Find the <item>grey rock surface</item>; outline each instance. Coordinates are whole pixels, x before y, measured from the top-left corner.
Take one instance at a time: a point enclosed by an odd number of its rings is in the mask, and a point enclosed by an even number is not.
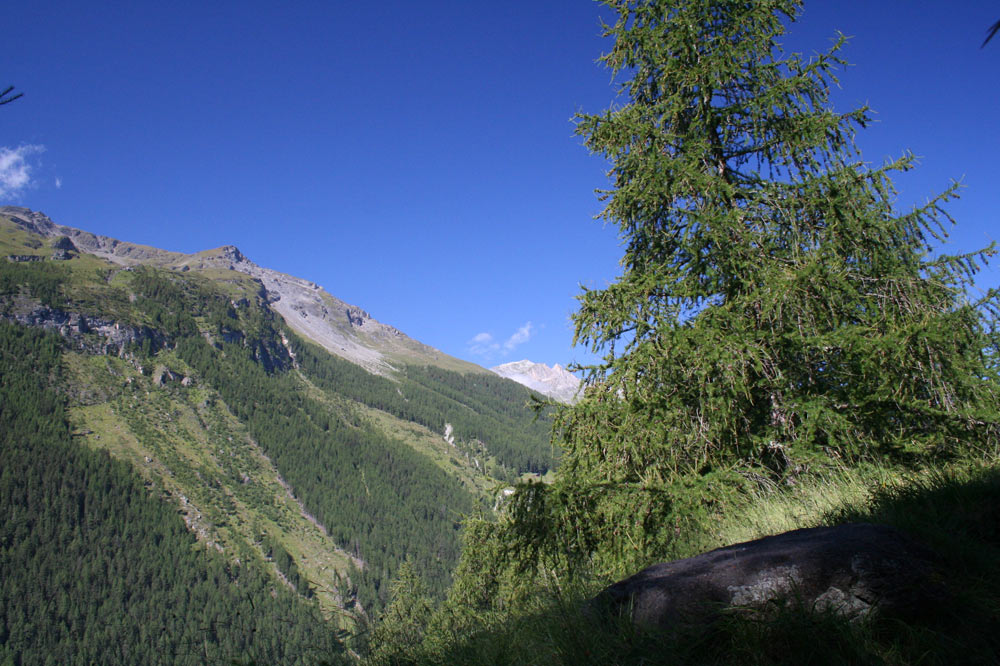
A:
[[[680,624],[709,622],[722,610],[733,607],[763,608],[770,603],[790,601],[819,612],[830,611],[853,619],[874,611],[898,617],[912,617],[923,613],[947,596],[942,586],[936,582],[932,553],[896,529],[886,526],[860,523],[798,530],[713,550],[691,558],[656,564],[603,590],[591,603],[593,609],[618,615],[628,614],[637,625],[671,630]]]
[[[17,302],[7,303],[6,311],[0,317],[23,325],[43,328],[56,331],[72,342],[75,348],[86,350],[92,353],[125,357],[130,346],[141,344],[148,339],[153,347],[158,349],[167,347],[167,341],[163,334],[149,327],[123,325],[115,320],[69,312],[29,302]]]

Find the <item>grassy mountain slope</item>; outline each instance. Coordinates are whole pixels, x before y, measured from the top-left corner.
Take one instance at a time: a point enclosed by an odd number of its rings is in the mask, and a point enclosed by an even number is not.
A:
[[[293,588],[305,586],[295,584],[266,551],[278,543],[292,557],[299,575],[309,582],[324,611],[334,615],[345,603],[340,589],[353,562],[297,502],[275,467],[213,389],[192,383],[181,385],[182,377],[191,378],[192,372],[175,354],[163,353],[147,376],[127,361],[113,357],[70,353],[64,355],[73,407],[69,411],[76,438],[95,450],[106,450],[116,458],[130,462],[146,481],[159,486],[201,540],[241,560],[270,560],[270,573]]]

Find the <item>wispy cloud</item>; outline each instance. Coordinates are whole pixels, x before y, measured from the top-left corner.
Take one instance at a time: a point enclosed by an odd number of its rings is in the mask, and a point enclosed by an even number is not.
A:
[[[512,335],[507,339],[503,345],[505,352],[511,352],[518,346],[530,340],[533,335],[533,327],[532,322],[528,321],[522,326]]]
[[[482,332],[474,336],[468,343],[469,352],[478,356],[490,357],[496,354],[500,350],[500,345],[494,341],[493,336],[487,332]]]
[[[490,332],[481,332],[468,341],[468,349],[471,354],[489,359],[499,355],[505,356],[522,344],[528,341],[533,337],[535,330],[533,324],[529,321],[519,328],[502,343],[496,340]]]
[[[29,163],[28,157],[44,152],[44,146],[38,145],[23,145],[16,148],[0,147],[0,198],[16,197],[32,184],[31,173],[32,167]]]

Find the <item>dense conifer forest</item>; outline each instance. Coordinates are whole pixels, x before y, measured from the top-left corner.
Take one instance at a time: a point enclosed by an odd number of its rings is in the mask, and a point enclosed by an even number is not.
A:
[[[350,408],[337,412],[302,391],[289,354],[280,342],[282,335],[296,341],[292,347],[298,369],[312,382],[332,393],[443,432],[446,421],[452,421],[458,437],[481,439],[512,481],[521,472],[545,470],[552,464],[545,441],[547,420],[537,419],[528,405],[529,391],[499,378],[465,378],[454,372],[409,366],[398,380],[377,376],[300,341],[281,325],[274,314],[256,302],[236,309],[226,297],[152,270],[136,271],[130,286],[139,294],[135,302],[150,319],[150,323],[175,343],[178,354],[220,393],[235,415],[245,423],[311,512],[347,549],[370,565],[356,575],[363,603],[379,605],[388,597],[382,587],[402,561],[408,558],[440,594],[458,557],[458,530],[461,520],[480,508],[455,480],[405,444],[388,438],[361,420]],[[195,316],[210,322],[214,345],[199,334]]]
[[[4,516],[0,529],[0,664],[200,664],[212,662],[309,663],[334,659],[339,650],[331,627],[315,608],[253,566],[237,566],[221,554],[199,545],[173,507],[158,498],[127,465],[73,442],[65,415],[65,397],[59,393],[62,339],[56,334],[0,322],[0,496]]]
[[[502,468],[496,474],[511,483],[523,472],[543,474],[554,466],[554,452],[547,443],[550,426],[550,418],[536,418],[530,406],[530,391],[519,385],[492,375],[470,375],[428,366],[405,366],[402,376],[396,380],[371,375],[355,365],[315,349],[312,345],[298,343],[295,347],[296,357],[306,373],[317,384],[364,404],[441,432],[447,422],[462,436],[483,442]]]

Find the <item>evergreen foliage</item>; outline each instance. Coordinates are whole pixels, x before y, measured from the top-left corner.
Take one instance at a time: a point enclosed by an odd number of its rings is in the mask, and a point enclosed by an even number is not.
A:
[[[455,479],[404,444],[390,439],[348,411],[340,413],[305,395],[290,372],[269,374],[253,357],[251,349],[235,343],[223,343],[220,351],[199,337],[182,339],[177,348],[178,354],[217,390],[233,412],[247,427],[312,515],[350,552],[366,561],[363,579],[369,581],[362,598],[367,606],[385,601],[387,590],[379,591],[405,556],[410,555],[439,592],[446,586],[449,570],[458,555],[457,532],[460,518],[474,509],[474,502]]]
[[[504,378],[482,374],[464,374],[428,366],[404,366],[400,375],[392,379],[375,376],[353,363],[338,358],[296,339],[293,348],[301,370],[317,385],[373,408],[384,411],[405,420],[421,424],[435,432],[443,433],[446,423],[452,425],[456,438],[481,441],[503,469],[498,474],[512,483],[524,472],[543,474],[554,465],[551,447],[546,443],[552,422],[549,414],[540,419],[530,406],[533,397],[530,390]]]
[[[445,423],[452,423],[456,435],[467,440],[480,439],[499,463],[501,475],[512,481],[523,471],[546,471],[553,461],[545,440],[549,425],[529,408],[530,392],[500,377],[471,377],[430,368],[408,367],[395,379],[377,376],[304,342],[284,327],[259,297],[237,303],[205,281],[150,268],[136,268],[129,276],[134,321],[154,329],[222,398],[253,435],[308,510],[346,550],[367,564],[351,576],[364,607],[376,610],[388,600],[388,582],[404,559],[423,575],[432,593],[442,596],[459,555],[458,531],[461,519],[478,508],[475,501],[456,479],[405,444],[383,434],[349,406],[353,400],[443,433]],[[336,407],[304,391],[299,373],[334,400]],[[150,342],[153,336],[144,338],[136,353],[152,355],[158,351]],[[278,559],[279,568],[290,580],[291,562],[286,570]],[[288,340],[297,368],[281,339]]]
[[[22,289],[31,294],[44,305],[50,307],[59,307],[62,303],[61,288],[66,276],[66,271],[61,265],[41,261],[33,262],[13,262],[6,260],[0,260],[0,296],[17,296]]]
[[[669,553],[670,538],[695,514],[740,485],[777,483],[834,462],[881,459],[904,463],[952,456],[967,450],[996,452],[1000,434],[995,347],[990,351],[999,298],[994,289],[974,303],[966,296],[973,277],[994,246],[962,257],[932,253],[951,220],[942,207],[958,186],[905,213],[894,210],[891,175],[913,167],[911,154],[874,169],[862,162],[852,137],[870,121],[867,108],[837,114],[827,101],[844,39],[812,59],[782,52],[778,39],[801,7],[798,0],[747,3],[736,0],[608,0],[619,18],[605,29],[615,45],[601,60],[619,77],[626,104],[599,114],[578,116],[578,132],[591,150],[610,160],[612,188],[601,192],[604,219],[618,226],[625,250],[622,277],[605,289],[583,291],[575,318],[575,339],[605,356],[589,373],[585,398],[557,416],[556,438],[565,451],[559,477],[551,489],[526,488],[513,498],[512,517],[520,537],[560,559],[566,553],[605,572],[627,569]]]
[[[388,597],[383,585],[406,555],[413,559],[437,591],[443,591],[458,553],[457,533],[460,517],[472,511],[473,501],[456,480],[409,447],[382,434],[348,408],[337,410],[307,395],[292,368],[291,357],[281,342],[281,337],[295,338],[260,301],[235,308],[229,298],[205,285],[150,269],[138,270],[132,280],[140,315],[171,338],[179,356],[221,395],[235,416],[243,422],[310,512],[345,549],[366,561],[367,566],[353,577],[364,605],[378,607]],[[349,378],[355,381],[328,385],[336,393],[366,393],[365,384],[378,379],[360,369]],[[211,343],[198,333],[197,319],[210,323]],[[311,358],[310,368],[324,368],[325,359]]]
[[[174,509],[153,494],[129,466],[71,441],[63,397],[59,394],[61,341],[58,336],[0,321],[0,508],[5,518],[0,524],[0,664],[192,664],[247,659],[260,663],[330,663],[338,649],[330,627],[314,608],[251,566],[236,566],[218,553],[200,548]]]
[[[404,562],[399,568],[390,586],[392,601],[381,615],[369,643],[374,649],[369,659],[375,663],[410,663],[422,652],[428,622],[434,611],[434,603],[420,577],[408,562]]]
[[[531,589],[509,597],[512,570],[499,572],[510,579],[497,581],[495,565],[503,543],[473,529],[465,532],[466,541],[452,594],[430,614],[422,610],[420,590],[401,583],[391,607],[420,610],[416,613],[401,612],[385,619],[389,626],[377,629],[369,664],[688,664],[692,665],[859,664],[903,666],[911,664],[992,664],[1000,660],[1000,575],[995,564],[1000,553],[997,516],[1000,497],[1000,470],[976,460],[964,460],[917,472],[878,466],[838,470],[823,479],[807,478],[800,485],[730,506],[724,517],[706,521],[676,536],[677,556],[691,557],[711,548],[773,533],[764,514],[794,512],[797,526],[835,525],[844,522],[870,522],[891,525],[912,535],[939,554],[941,580],[951,593],[921,619],[906,621],[877,615],[850,619],[831,611],[819,612],[793,599],[771,605],[762,614],[734,608],[709,626],[679,626],[675,632],[642,629],[623,620],[593,614],[585,602],[601,588],[600,581],[591,580],[578,587],[557,576],[536,576]]]

